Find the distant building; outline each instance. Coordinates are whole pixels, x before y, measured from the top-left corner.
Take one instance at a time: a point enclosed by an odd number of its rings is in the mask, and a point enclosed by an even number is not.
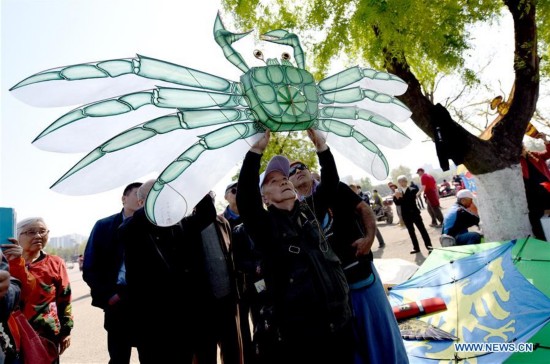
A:
[[[78,234],[69,234],[71,235],[66,235],[59,237],[54,237],[50,238],[48,245],[54,248],[71,248],[82,243],[86,242],[88,238],[85,236]]]

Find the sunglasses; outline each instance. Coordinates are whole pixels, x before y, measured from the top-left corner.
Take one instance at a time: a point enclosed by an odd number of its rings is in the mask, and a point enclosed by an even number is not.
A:
[[[229,192],[235,195],[236,195],[237,191],[237,188],[234,187],[232,188],[231,189],[226,191],[226,193]]]
[[[308,168],[305,164],[299,163],[297,163],[290,168],[289,173],[289,177],[290,177],[297,173],[298,170],[302,171],[307,169]]]

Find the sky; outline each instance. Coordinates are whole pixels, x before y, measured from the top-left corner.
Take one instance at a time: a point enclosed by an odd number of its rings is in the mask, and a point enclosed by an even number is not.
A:
[[[241,72],[226,60],[211,34],[216,14],[220,7],[218,1],[195,2],[191,8],[186,1],[170,0],[93,0],[1,0],[1,68],[0,181],[0,206],[16,208],[18,219],[34,216],[43,216],[48,224],[53,236],[75,233],[88,235],[96,220],[120,211],[123,186],[103,193],[81,196],[66,196],[53,191],[48,188],[85,155],[56,153],[41,150],[30,143],[39,133],[57,118],[75,107],[43,108],[29,106],[16,99],[8,90],[16,83],[35,73],[55,67],[103,60],[133,57],[139,54],[194,68],[232,80],[238,80]],[[392,169],[402,165],[414,170],[421,165],[438,166],[434,144],[409,120],[399,126],[412,138],[411,143],[405,149],[393,150],[381,147]],[[335,153],[340,175],[346,181],[369,177],[375,185],[378,181]],[[501,55],[489,54],[499,62],[494,71],[496,78],[511,73],[512,53]],[[234,171],[212,188],[222,200],[223,192]],[[241,51],[251,53],[253,48],[240,50],[244,47],[255,47],[251,40],[255,33],[234,46]],[[489,49],[479,37],[480,50]],[[152,174],[141,178],[141,182],[157,176]],[[510,35],[502,34],[500,39],[511,39]],[[446,88],[451,90],[454,86],[451,81]],[[503,91],[511,87],[504,82]]]

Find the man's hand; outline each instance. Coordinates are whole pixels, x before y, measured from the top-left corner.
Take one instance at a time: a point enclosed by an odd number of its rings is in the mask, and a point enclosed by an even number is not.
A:
[[[254,143],[250,149],[250,151],[251,151],[258,154],[263,154],[263,153],[267,147],[268,144],[270,139],[270,131],[266,130],[264,134],[264,136]]]
[[[368,242],[367,238],[360,238],[355,241],[352,245],[352,246],[356,248],[356,254],[355,254],[357,257],[362,256],[368,254],[371,250],[372,245],[372,241]]]
[[[308,136],[315,146],[317,151],[318,152],[322,152],[328,149],[328,147],[326,143],[326,140],[324,136],[320,131],[312,129],[308,129],[307,132]]]

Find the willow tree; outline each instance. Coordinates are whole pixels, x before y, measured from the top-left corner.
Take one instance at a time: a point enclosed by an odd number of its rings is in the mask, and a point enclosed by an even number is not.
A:
[[[463,163],[477,178],[479,207],[484,233],[489,241],[505,240],[531,235],[521,169],[519,164],[524,132],[535,111],[539,93],[539,76],[548,72],[548,65],[543,62],[539,65],[539,54],[546,54],[550,25],[546,19],[550,13],[550,0],[479,0],[475,1],[453,0],[436,0],[427,2],[423,0],[303,0],[299,1],[285,0],[222,0],[226,11],[234,16],[237,28],[263,31],[281,28],[292,30],[303,38],[305,33],[311,35],[311,48],[309,54],[315,57],[308,66],[320,77],[326,72],[332,61],[343,56],[398,75],[408,83],[408,91],[399,98],[414,112],[411,118],[420,129],[435,142],[442,168],[451,158],[457,165]],[[506,11],[512,15],[514,27],[514,85],[506,100],[505,109],[491,125],[491,129],[481,137],[472,133],[457,121],[458,117],[433,99],[435,81],[443,74],[459,74],[465,85],[475,85],[479,80],[475,72],[465,67],[465,54],[470,49],[471,29],[475,24],[497,21]],[[494,43],[501,41],[499,34],[494,34]],[[314,38],[322,33],[322,39]]]

